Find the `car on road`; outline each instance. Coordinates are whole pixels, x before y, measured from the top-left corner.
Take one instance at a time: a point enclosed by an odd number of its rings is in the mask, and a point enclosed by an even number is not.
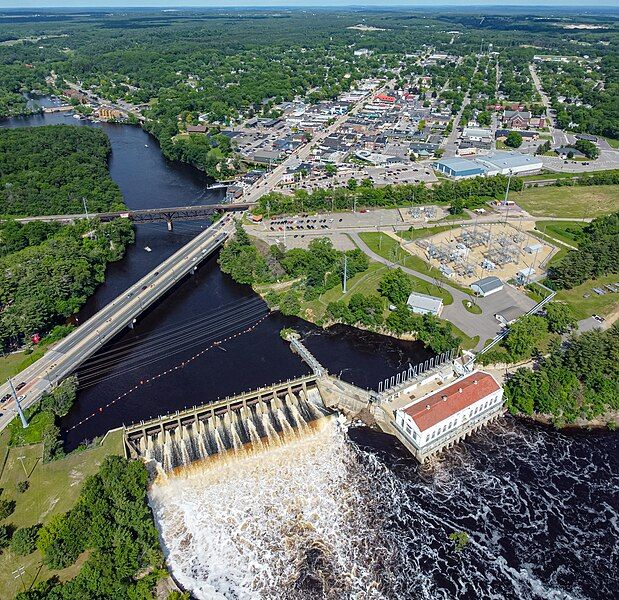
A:
[[[23,401],[26,397],[26,395],[24,394],[21,395],[17,397],[19,398],[17,398],[19,402]]]
[[[27,384],[24,382],[20,382],[15,389],[18,391],[22,389]]]
[[[7,401],[11,398],[11,393],[7,394],[0,399],[0,402],[3,403]]]
[[[591,316],[591,317],[600,323],[602,323],[606,320],[604,318],[599,315],[595,314]]]

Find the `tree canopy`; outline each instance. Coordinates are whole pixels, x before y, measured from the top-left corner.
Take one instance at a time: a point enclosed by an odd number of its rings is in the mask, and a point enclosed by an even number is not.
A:
[[[122,210],[124,206],[119,188],[108,175],[107,158],[111,150],[109,139],[101,129],[63,125],[27,128],[0,128],[0,213],[8,215],[32,216],[45,215],[80,214],[84,212],[83,199],[87,202],[89,212],[99,212]]]

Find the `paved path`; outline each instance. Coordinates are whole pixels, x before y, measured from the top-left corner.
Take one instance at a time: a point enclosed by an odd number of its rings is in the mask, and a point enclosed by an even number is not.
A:
[[[480,336],[476,349],[482,349],[486,340],[494,338],[502,329],[493,315],[509,306],[517,305],[522,309],[523,314],[535,305],[535,302],[507,285],[502,291],[485,298],[476,298],[475,302],[482,308],[482,314],[478,315],[468,312],[463,305],[463,301],[472,300],[470,295],[444,282],[438,282],[435,278],[393,262],[372,251],[356,232],[351,232],[349,235],[356,245],[367,255],[375,261],[393,268],[400,268],[407,273],[432,284],[439,285],[450,293],[453,298],[453,303],[444,307],[441,317],[449,321],[470,337]]]

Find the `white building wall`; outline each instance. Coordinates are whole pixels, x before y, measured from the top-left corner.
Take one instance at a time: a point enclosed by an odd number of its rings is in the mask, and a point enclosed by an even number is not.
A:
[[[396,411],[396,422],[413,441],[422,452],[425,447],[430,445],[447,433],[455,435],[466,430],[467,424],[478,416],[501,405],[503,400],[503,389],[502,386],[499,390],[482,398],[473,404],[422,432],[420,431],[412,417],[402,409]],[[418,403],[423,404],[423,398]]]

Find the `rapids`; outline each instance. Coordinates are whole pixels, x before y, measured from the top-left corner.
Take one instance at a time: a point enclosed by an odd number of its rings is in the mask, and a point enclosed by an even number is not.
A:
[[[182,586],[199,599],[427,599],[613,598],[618,562],[619,436],[610,434],[564,435],[507,419],[481,432],[422,468],[389,437],[361,428],[342,429],[332,416],[316,421],[301,435],[288,436],[285,444],[246,448],[162,476],[152,485],[149,496],[172,573]],[[458,553],[448,535],[455,531],[467,531],[470,542]]]

